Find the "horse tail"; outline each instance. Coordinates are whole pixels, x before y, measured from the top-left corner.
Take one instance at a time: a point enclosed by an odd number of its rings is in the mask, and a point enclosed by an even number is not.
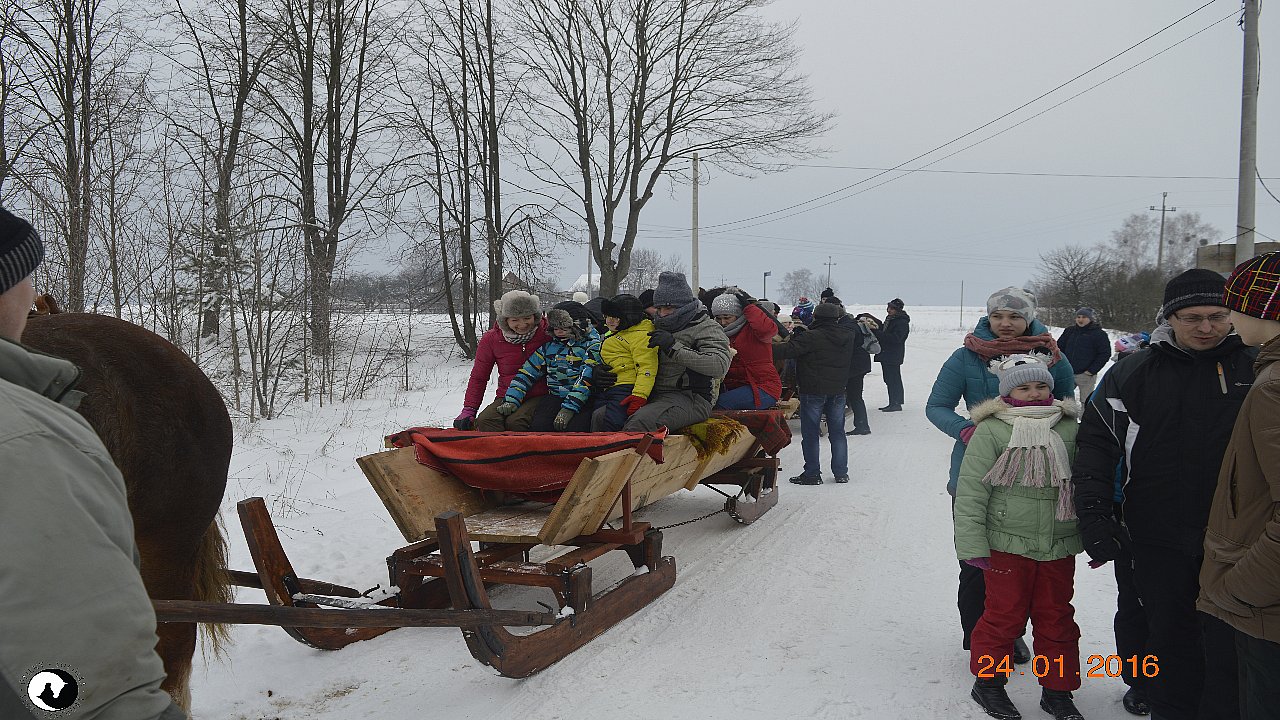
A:
[[[193,582],[193,599],[199,601],[229,603],[235,598],[228,570],[228,546],[222,531],[220,517],[215,517],[202,537],[195,560],[195,574]],[[231,641],[229,627],[226,623],[204,623],[206,647],[216,657],[221,657]]]

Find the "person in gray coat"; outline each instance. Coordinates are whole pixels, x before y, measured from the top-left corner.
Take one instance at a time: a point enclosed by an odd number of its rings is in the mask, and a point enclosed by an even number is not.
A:
[[[653,390],[646,404],[633,414],[622,428],[626,431],[652,431],[663,425],[673,432],[709,418],[713,407],[715,384],[727,374],[731,359],[729,338],[693,293],[683,273],[661,272],[653,297],[655,330],[651,331],[649,346],[659,348],[659,362]]]
[[[138,570],[139,559],[122,476],[94,431],[73,409],[81,396],[72,389],[80,371],[70,362],[33,352],[18,343],[35,295],[31,275],[43,257],[43,244],[29,224],[0,207],[0,461],[6,470],[0,475],[0,661],[0,719],[55,717],[52,713],[92,720],[179,720],[187,716],[159,686],[166,675],[156,648],[156,618]]]

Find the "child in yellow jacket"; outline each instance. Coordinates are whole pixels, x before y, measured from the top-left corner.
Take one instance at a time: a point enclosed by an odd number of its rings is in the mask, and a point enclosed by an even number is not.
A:
[[[602,311],[609,331],[601,345],[601,360],[618,376],[615,384],[600,395],[593,419],[592,430],[619,431],[630,416],[646,403],[655,381],[658,365],[658,347],[649,347],[650,335],[654,327],[639,299],[629,294],[621,294],[603,302]]]

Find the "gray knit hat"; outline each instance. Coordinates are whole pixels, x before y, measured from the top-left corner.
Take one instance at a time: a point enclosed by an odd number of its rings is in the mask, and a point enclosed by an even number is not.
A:
[[[743,310],[739,301],[735,296],[727,293],[724,293],[714,298],[711,304],[711,313],[714,316],[729,315],[737,317],[743,315]]]
[[[524,317],[529,316],[541,317],[540,301],[538,297],[521,290],[511,290],[504,294],[501,299],[495,302],[495,310],[499,317],[504,318]]]
[[[1006,396],[1015,388],[1026,383],[1038,381],[1047,384],[1051,391],[1055,384],[1048,364],[1040,355],[1030,354],[1016,354],[993,359],[989,364],[989,370],[999,378],[999,391],[1001,396]]]
[[[1082,316],[1086,317],[1091,321],[1097,322],[1097,315],[1095,309],[1085,306],[1078,309],[1075,314],[1077,317]]]
[[[0,207],[0,293],[6,292],[33,273],[44,259],[44,247],[37,233],[27,221]]]
[[[1029,323],[1036,319],[1036,300],[1033,294],[1024,289],[1011,286],[997,291],[990,296],[987,302],[987,315],[1000,311],[1006,311],[1013,312],[1021,316]]]
[[[669,306],[682,307],[689,304],[695,300],[693,293],[683,273],[665,271],[659,274],[658,283],[653,295],[653,307]]]
[[[845,311],[843,306],[837,303],[829,302],[818,303],[813,312],[814,319],[838,319],[844,315]]]

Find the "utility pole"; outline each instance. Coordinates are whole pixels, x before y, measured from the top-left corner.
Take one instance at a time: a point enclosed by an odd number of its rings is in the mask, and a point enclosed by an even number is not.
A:
[[[831,259],[832,256],[828,255],[828,261],[824,264],[828,267],[827,280],[826,287],[831,288],[831,267],[837,263],[832,262]]]
[[[762,290],[761,299],[767,298],[767,278],[771,275],[771,271],[764,271],[762,279]]]
[[[1160,207],[1153,206],[1149,206],[1150,211],[1161,211],[1161,217],[1158,248],[1157,267],[1158,272],[1162,271],[1163,242],[1165,223],[1165,216],[1168,211],[1176,211],[1177,207],[1166,207],[1167,192],[1162,192],[1162,203]]]
[[[1257,99],[1259,88],[1259,37],[1258,24],[1260,0],[1244,0],[1244,49],[1241,122],[1237,216],[1237,231],[1235,261],[1237,265],[1254,256],[1257,134]]]
[[[695,152],[692,157],[692,253],[690,286],[696,296],[699,286],[699,266],[698,243],[699,221],[699,202],[698,198],[699,190],[699,155]]]

